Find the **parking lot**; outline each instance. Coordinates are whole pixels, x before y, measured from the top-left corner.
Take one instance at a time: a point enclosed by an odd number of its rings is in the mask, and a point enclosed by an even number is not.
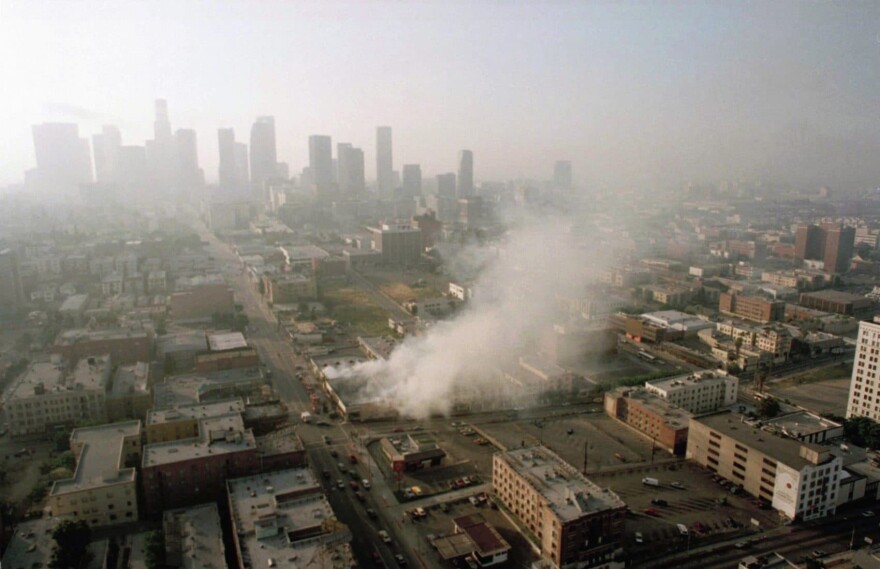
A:
[[[648,552],[653,555],[666,551],[701,545],[707,542],[753,533],[759,528],[751,523],[753,519],[759,522],[760,530],[778,526],[780,521],[777,513],[771,509],[761,510],[755,505],[752,497],[742,494],[735,496],[712,479],[712,472],[681,460],[661,464],[624,467],[603,472],[592,472],[588,475],[593,481],[616,492],[629,507],[626,544],[636,558]],[[676,524],[682,524],[688,528],[688,537],[682,536]],[[643,483],[644,478],[656,479],[656,486]],[[636,531],[642,535],[643,544],[636,543]],[[682,486],[677,489],[672,483]]]

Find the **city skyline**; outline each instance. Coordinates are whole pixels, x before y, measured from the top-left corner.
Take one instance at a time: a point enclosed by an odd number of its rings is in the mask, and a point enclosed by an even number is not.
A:
[[[4,160],[0,184],[18,183],[35,162],[30,125],[54,121],[77,122],[82,137],[98,134],[106,123],[120,128],[123,146],[138,145],[154,135],[148,111],[153,99],[168,99],[172,125],[195,130],[201,143],[200,161],[210,183],[217,178],[217,128],[235,128],[244,140],[257,116],[275,116],[279,161],[288,162],[294,174],[308,163],[308,135],[324,132],[365,150],[368,180],[375,179],[375,126],[393,126],[395,164],[420,164],[428,177],[454,169],[457,151],[469,147],[478,158],[477,180],[520,178],[551,179],[554,161],[570,160],[577,179],[592,185],[634,185],[645,188],[694,180],[740,179],[843,188],[871,187],[879,166],[867,158],[880,152],[876,113],[870,112],[880,80],[880,46],[876,32],[880,16],[877,6],[780,3],[739,9],[718,3],[668,9],[647,5],[513,4],[500,8],[428,4],[417,10],[394,4],[366,7],[344,4],[250,5],[224,2],[210,18],[201,18],[196,3],[168,3],[151,14],[132,2],[111,13],[88,1],[52,4],[50,8],[9,1],[0,25],[0,65],[9,84],[28,84],[27,93],[11,90],[2,111]],[[279,66],[262,53],[295,54]],[[229,85],[230,68],[245,82]],[[359,53],[355,46],[368,43],[372,49]],[[140,40],[155,36],[147,49]]]

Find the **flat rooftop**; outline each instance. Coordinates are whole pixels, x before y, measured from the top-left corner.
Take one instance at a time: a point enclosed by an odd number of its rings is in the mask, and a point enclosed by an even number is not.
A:
[[[795,438],[798,438],[833,429],[842,428],[841,424],[806,411],[801,411],[778,417],[765,421],[765,425],[771,425],[786,434]]]
[[[548,501],[550,509],[563,521],[570,521],[595,512],[625,507],[624,502],[610,489],[602,488],[588,479],[550,450],[542,446],[536,446],[499,453],[499,457],[507,463]]]
[[[646,383],[655,388],[666,391],[672,391],[679,389],[712,383],[721,383],[734,377],[719,371],[709,370],[705,370],[683,375],[660,379],[647,382]]]
[[[86,294],[75,294],[68,297],[62,304],[59,311],[63,313],[68,312],[80,312],[84,310],[88,303],[90,297]]]
[[[359,336],[358,341],[362,348],[371,356],[378,359],[388,359],[398,344],[398,340],[389,336],[377,336],[363,337]]]
[[[351,534],[346,525],[339,522],[312,471],[307,468],[297,468],[226,481],[234,527],[238,533],[242,554],[250,558],[251,567],[276,567],[280,569],[300,569],[304,567],[320,569],[349,569],[354,563],[350,545]]]
[[[113,377],[109,395],[119,397],[132,394],[145,394],[149,393],[149,364],[145,362],[139,362],[134,364],[118,366]]]
[[[21,523],[17,525],[0,563],[4,567],[8,569],[31,569],[41,567],[48,567],[56,543],[52,538],[52,533],[64,518],[50,517]]]
[[[146,417],[146,425],[152,425],[180,421],[213,417],[235,413],[243,413],[246,406],[241,398],[224,400],[190,405],[185,405],[173,408],[154,410],[149,411]]]
[[[489,524],[481,514],[476,514],[459,517],[453,520],[454,525],[466,533],[473,542],[481,556],[489,556],[498,553],[510,550],[511,548],[509,544],[498,532],[493,526]]]
[[[627,397],[637,402],[644,407],[650,410],[656,414],[663,417],[665,424],[669,427],[676,430],[688,428],[690,419],[694,415],[681,407],[674,406],[665,399],[642,388],[624,388],[622,392]]]
[[[263,381],[262,372],[257,368],[239,368],[214,372],[166,377],[163,383],[154,385],[154,409],[164,409],[196,404],[211,398],[212,393],[225,393],[231,391],[246,391],[256,389]],[[229,399],[232,395],[227,395],[222,399]]]
[[[813,292],[806,292],[802,293],[802,296],[810,298],[815,298],[834,302],[847,303],[856,302],[871,303],[870,299],[863,296],[836,290],[827,289]]]
[[[225,551],[219,513],[216,502],[193,507],[165,511],[163,518],[163,525],[165,532],[166,544],[172,555],[180,554],[180,567],[187,569],[207,569],[214,567],[213,563],[224,559]],[[226,564],[219,562],[216,569],[221,568]]]
[[[124,440],[129,437],[139,437],[141,432],[141,421],[129,421],[92,427],[74,429],[71,435],[71,447],[82,446],[73,478],[54,482],[49,495],[56,495],[81,491],[126,482],[134,482],[136,477],[135,468],[124,468]]]
[[[130,338],[148,338],[148,332],[142,329],[129,329],[116,328],[112,329],[93,330],[83,329],[74,329],[63,331],[56,337],[55,346],[67,346],[82,342],[114,340],[120,340]]]
[[[747,424],[743,416],[726,411],[692,418],[691,421],[700,423],[725,436],[729,437],[770,457],[798,471],[812,463],[800,456],[800,449],[802,445],[818,451],[824,450],[821,446],[779,436]]]
[[[304,450],[304,444],[297,434],[295,426],[288,426],[256,438],[257,449],[260,454],[266,456],[285,454]]]
[[[243,421],[240,414],[230,414],[226,415],[199,419],[199,437],[191,439],[185,439],[144,445],[142,467],[149,467],[186,461],[210,455],[220,455],[245,451],[249,449],[256,449],[256,442],[252,431],[244,429]]]
[[[225,332],[227,333],[208,334],[207,337],[208,346],[212,352],[217,352],[247,348],[248,344],[243,334],[239,332]]]
[[[36,395],[35,391],[41,384],[47,392],[65,388],[64,377],[62,370],[58,365],[47,362],[37,362],[28,366],[27,370],[16,379],[7,391],[7,399],[23,398],[32,397]]]

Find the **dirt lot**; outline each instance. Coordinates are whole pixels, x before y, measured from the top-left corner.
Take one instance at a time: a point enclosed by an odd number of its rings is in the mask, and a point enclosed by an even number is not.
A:
[[[399,303],[415,300],[440,297],[448,290],[448,280],[437,275],[419,271],[409,270],[404,272],[399,270],[373,268],[368,271],[362,273],[365,277],[377,286],[386,294]]]
[[[387,333],[389,313],[373,301],[368,294],[352,286],[331,285],[321,290],[321,299],[327,306],[331,317],[352,326],[358,333],[368,335],[378,335]]]
[[[836,379],[806,383],[779,388],[771,385],[770,392],[781,399],[806,408],[818,413],[831,413],[842,416],[845,414],[851,380],[847,377],[842,379]]]

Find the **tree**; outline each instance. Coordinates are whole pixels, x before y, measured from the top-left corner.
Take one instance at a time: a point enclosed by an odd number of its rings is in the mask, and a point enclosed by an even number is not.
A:
[[[91,530],[84,520],[75,521],[65,520],[57,526],[52,535],[56,542],[57,547],[50,562],[50,569],[78,569],[83,561],[88,545],[91,540]]]
[[[764,397],[759,402],[757,406],[757,411],[760,417],[767,419],[777,416],[781,410],[781,407],[779,403],[775,398],[769,397]]]
[[[144,547],[143,551],[145,564],[148,569],[160,569],[165,566],[165,546],[164,533],[160,530],[154,530],[147,535],[144,542]]]

